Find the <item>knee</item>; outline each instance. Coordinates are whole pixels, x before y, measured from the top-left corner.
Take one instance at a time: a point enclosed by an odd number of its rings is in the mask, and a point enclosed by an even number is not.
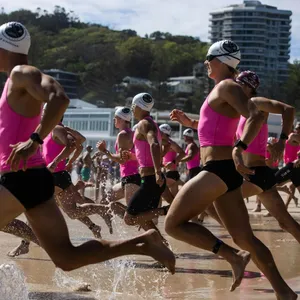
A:
[[[67,272],[76,269],[76,265],[73,263],[77,260],[72,259],[72,257],[69,252],[68,255],[60,254],[56,255],[52,255],[51,258],[56,267],[62,269],[62,270]]]
[[[132,226],[136,225],[136,221],[134,216],[129,214],[126,212],[124,216],[124,221],[126,225],[131,226]]]
[[[242,249],[251,252],[252,249],[256,239],[253,233],[246,234],[242,234],[238,233],[240,234],[234,234],[233,233],[232,238],[235,244],[239,246]]]
[[[174,221],[173,221],[171,217],[168,217],[168,214],[165,219],[164,226],[166,233],[171,236],[174,237],[176,236],[177,226]]]

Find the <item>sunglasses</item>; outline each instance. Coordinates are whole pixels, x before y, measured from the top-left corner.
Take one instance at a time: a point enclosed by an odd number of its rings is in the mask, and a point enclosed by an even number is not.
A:
[[[212,55],[211,54],[206,56],[206,60],[209,62],[210,62],[215,58],[223,56],[227,56],[231,57],[240,61],[240,59],[236,57],[226,53],[227,54]]]

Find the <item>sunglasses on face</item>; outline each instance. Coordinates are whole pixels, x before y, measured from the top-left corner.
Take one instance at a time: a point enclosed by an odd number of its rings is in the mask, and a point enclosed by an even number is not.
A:
[[[212,55],[211,54],[206,56],[206,60],[209,62],[210,62],[215,58],[223,56],[229,56],[240,61],[240,59],[231,55],[226,53],[227,54]]]

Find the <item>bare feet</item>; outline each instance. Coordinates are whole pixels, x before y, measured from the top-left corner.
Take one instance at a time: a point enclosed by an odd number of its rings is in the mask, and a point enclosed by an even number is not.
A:
[[[261,207],[262,206],[258,205],[251,211],[256,212],[261,212]]]
[[[23,241],[22,241],[20,245],[19,245],[7,254],[10,257],[16,257],[21,255],[26,254],[29,252],[29,244],[31,243]]]
[[[141,249],[140,247],[142,254],[149,255],[167,268],[173,275],[175,272],[175,266],[176,260],[174,255],[172,251],[166,246],[165,245],[162,240],[161,237],[157,231],[153,229],[146,231],[142,236],[145,238],[145,242],[140,245]]]
[[[95,237],[95,238],[100,239],[102,239],[101,232],[101,227],[97,225],[94,225],[91,229],[92,232]]]
[[[232,268],[233,276],[233,283],[230,289],[230,291],[234,291],[241,283],[244,276],[244,272],[246,267],[250,260],[250,253],[246,251],[240,251],[236,254],[240,257],[239,258],[234,264],[231,264]]]

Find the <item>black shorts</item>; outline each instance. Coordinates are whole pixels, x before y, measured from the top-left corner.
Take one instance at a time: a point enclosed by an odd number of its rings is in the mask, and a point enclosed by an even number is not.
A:
[[[67,189],[71,184],[72,186],[72,180],[70,174],[66,171],[61,171],[53,173],[54,181],[54,185],[62,189],[63,190]]]
[[[198,166],[188,170],[188,174],[187,177],[186,182],[188,181],[199,174],[202,169],[200,169],[202,168]]]
[[[292,163],[288,163],[285,167],[281,168],[275,175],[277,184],[281,184],[287,181],[291,180],[293,184],[295,187],[299,187],[300,185],[300,168],[294,168],[294,164]]]
[[[210,172],[216,175],[226,184],[228,189],[227,192],[233,191],[234,190],[240,187],[243,183],[243,177],[236,170],[235,165],[232,159],[231,159],[226,160],[214,161],[209,161],[203,166],[201,171],[205,171]]]
[[[178,181],[180,179],[180,175],[178,171],[167,171],[165,175],[166,177],[167,178],[172,179],[176,181]]]
[[[155,175],[146,176],[141,178],[141,185],[139,189],[135,193],[130,200],[127,208],[127,212],[131,215],[137,215],[140,213],[148,211],[154,209],[158,208],[161,196],[165,190],[166,186],[166,180],[161,187],[156,184],[156,180]]]
[[[8,173],[2,175],[0,179],[0,184],[3,186],[13,194],[25,208],[27,210],[35,207],[49,200],[53,197],[54,193],[54,180],[51,172],[46,168],[40,168],[38,169],[29,169],[25,171],[20,170],[16,172],[12,172]]]
[[[121,183],[123,189],[126,184],[135,184],[139,186],[141,185],[141,179],[140,174],[133,174],[135,175],[131,175],[124,177],[121,178]]]
[[[274,170],[270,168],[267,166],[258,166],[249,168],[255,171],[255,174],[253,175],[249,175],[249,178],[250,182],[256,185],[262,189],[264,191],[266,191],[270,189],[277,184],[275,175]]]

